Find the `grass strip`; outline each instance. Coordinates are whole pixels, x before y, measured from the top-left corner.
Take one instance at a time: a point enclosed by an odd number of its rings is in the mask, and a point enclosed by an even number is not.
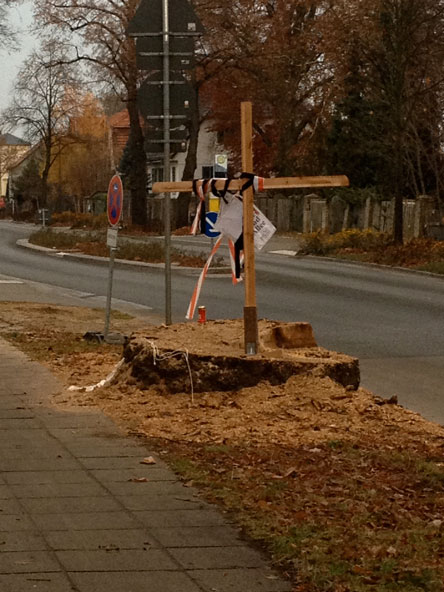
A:
[[[109,248],[106,244],[106,233],[102,231],[75,233],[54,231],[50,229],[42,229],[29,236],[29,243],[57,250],[71,250],[94,256],[109,257]],[[127,241],[120,239],[115,258],[133,261],[138,261],[150,263],[164,263],[165,259],[164,244],[161,240],[141,241]],[[187,267],[203,267],[208,256],[204,253],[195,254],[175,248],[171,248],[171,262]],[[213,266],[221,267],[224,259],[220,257],[213,260]]]

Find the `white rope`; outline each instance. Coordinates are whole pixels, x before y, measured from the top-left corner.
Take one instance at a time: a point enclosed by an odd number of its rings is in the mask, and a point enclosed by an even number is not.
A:
[[[168,353],[160,354],[159,350],[157,346],[153,341],[149,341],[153,354],[153,363],[155,366],[157,361],[161,361],[177,357],[183,356],[187,365],[190,380],[191,400],[192,404],[194,404],[194,389],[192,376],[191,369],[189,361],[189,353],[187,349],[183,350],[177,350]]]
[[[187,365],[190,380],[191,400],[192,404],[194,404],[194,388],[191,369],[189,361],[189,354],[188,350],[178,350],[168,353],[160,354],[159,349],[153,341],[148,341],[153,351],[153,362],[156,366],[156,362],[176,357],[183,356]],[[84,387],[72,385],[73,386],[68,387],[68,391],[76,391],[91,392],[98,388],[106,386],[114,379],[124,362],[122,358],[110,373],[109,373],[107,377],[96,384]]]
[[[98,388],[108,385],[114,378],[117,374],[120,368],[124,364],[124,359],[122,358],[108,375],[107,377],[96,384],[84,387],[72,385],[73,386],[68,387],[68,391],[78,391],[91,392]]]

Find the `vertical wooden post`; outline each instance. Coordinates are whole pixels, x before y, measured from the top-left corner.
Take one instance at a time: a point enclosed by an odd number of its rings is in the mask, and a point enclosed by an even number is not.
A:
[[[243,224],[244,258],[245,292],[244,321],[244,333],[245,353],[252,356],[258,352],[258,333],[256,299],[255,272],[254,239],[254,195],[253,188],[251,187],[243,192]],[[241,130],[242,166],[243,172],[253,173],[253,151],[252,102],[241,102]]]

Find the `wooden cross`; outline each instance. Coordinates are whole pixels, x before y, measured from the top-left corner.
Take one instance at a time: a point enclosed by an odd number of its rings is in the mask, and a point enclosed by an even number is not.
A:
[[[258,350],[258,332],[256,298],[254,244],[254,192],[252,186],[243,192],[243,223],[245,291],[244,320],[244,334],[245,354],[254,355]],[[287,177],[262,179],[261,189],[277,189],[323,187],[338,187],[350,185],[347,177],[343,175],[336,176],[321,176]],[[253,149],[252,102],[242,102],[241,107],[241,133],[242,155],[242,169],[246,172],[253,172]],[[153,184],[153,193],[190,192],[194,189],[191,181],[183,181],[181,182],[158,182]],[[245,179],[232,179],[229,186],[230,190],[240,190],[245,183]],[[224,189],[226,179],[218,179],[215,184],[216,189]]]

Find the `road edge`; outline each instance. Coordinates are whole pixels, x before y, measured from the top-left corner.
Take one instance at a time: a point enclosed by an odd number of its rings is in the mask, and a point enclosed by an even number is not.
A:
[[[420,275],[437,278],[443,280],[444,278],[444,274],[440,274],[398,266],[392,266],[368,262],[349,261],[345,259],[324,256],[310,255],[297,255],[294,257],[300,258],[329,261],[338,263],[349,266],[373,268],[393,271],[406,273]]]
[[[61,258],[66,258],[76,260],[82,262],[92,261],[104,266],[109,265],[109,258],[79,253],[74,253],[41,246],[30,243],[28,239],[18,239],[15,244],[19,247],[37,251],[50,256]],[[115,265],[122,267],[128,266],[133,267],[160,269],[165,269],[165,263],[151,263],[139,261],[133,261],[116,258],[114,261]],[[172,268],[188,275],[197,276],[202,272],[201,268],[181,266],[172,262]],[[217,273],[209,271],[208,274],[214,277],[225,277],[232,276],[227,267],[227,272]]]

